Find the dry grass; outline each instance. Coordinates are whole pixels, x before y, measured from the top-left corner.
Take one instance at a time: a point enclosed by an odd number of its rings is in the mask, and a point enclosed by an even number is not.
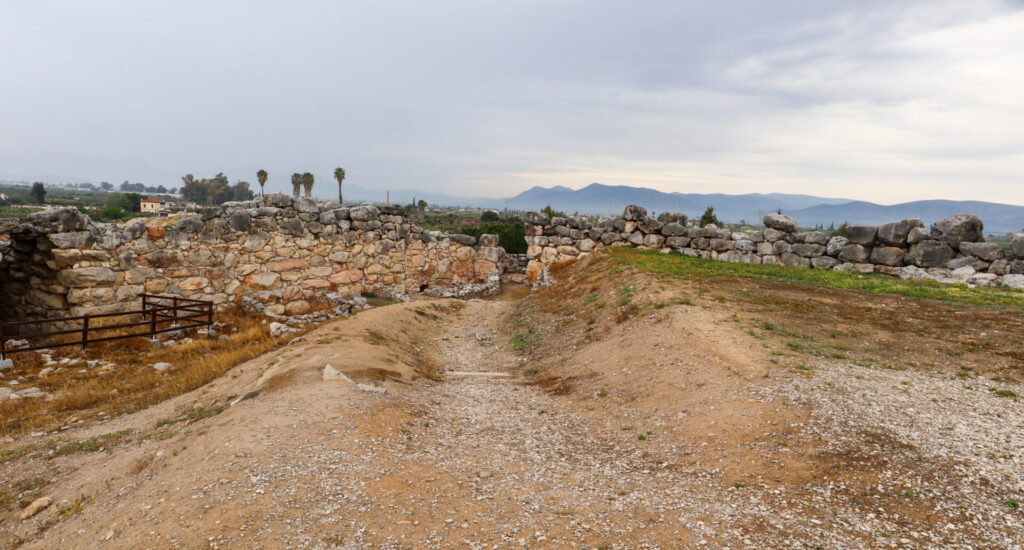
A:
[[[145,338],[134,338],[92,345],[85,352],[73,347],[55,348],[53,355],[54,361],[62,358],[99,359],[114,362],[119,368],[103,373],[94,368],[81,373],[83,365],[62,368],[44,377],[35,378],[43,364],[42,358],[35,352],[15,354],[13,375],[23,379],[22,387],[34,386],[54,396],[54,400],[32,399],[12,400],[0,404],[0,434],[9,435],[34,430],[54,428],[77,420],[110,417],[138,410],[199,387],[215,379],[234,366],[276,348],[290,340],[295,334],[280,338],[273,338],[262,318],[234,309],[215,314],[215,320],[236,329],[227,339],[198,337],[191,342],[167,347],[156,347]],[[159,362],[171,363],[175,368],[162,372],[153,371],[151,365]]]

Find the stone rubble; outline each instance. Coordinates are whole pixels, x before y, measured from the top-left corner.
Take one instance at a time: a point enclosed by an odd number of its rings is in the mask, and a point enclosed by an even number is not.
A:
[[[180,296],[213,302],[217,307],[238,303],[262,313],[292,318],[312,313],[315,301],[326,300],[347,311],[362,305],[356,300],[364,291],[391,292],[402,295],[426,292],[440,296],[495,292],[507,259],[495,236],[483,235],[479,246],[471,236],[428,231],[411,222],[399,206],[348,205],[271,193],[266,198],[211,207],[193,207],[181,217],[136,219],[123,224],[96,223],[73,208],[52,208],[29,215],[29,222],[0,217],[0,291],[3,307],[20,317],[35,318],[90,314],[138,308],[142,293]],[[343,296],[354,303],[347,303],[333,296]]]
[[[621,218],[603,218],[595,223],[586,217],[550,218],[544,213],[530,212],[525,215],[528,265],[525,273],[530,284],[550,283],[550,268],[575,262],[605,247],[626,246],[729,262],[786,265],[817,269],[879,273],[902,278],[974,286],[1003,286],[1020,289],[1024,274],[1024,233],[1012,236],[1010,250],[1004,250],[998,243],[984,242],[982,221],[971,214],[959,214],[937,221],[927,232],[920,219],[906,219],[877,226],[847,226],[845,236],[829,236],[820,231],[799,232],[796,220],[781,214],[768,214],[763,219],[764,231],[736,232],[710,224],[704,227],[689,226],[685,214],[663,213],[654,220],[643,207],[629,205]]]

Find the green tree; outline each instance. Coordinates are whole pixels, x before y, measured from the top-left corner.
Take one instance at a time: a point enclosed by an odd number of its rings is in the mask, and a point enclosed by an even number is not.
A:
[[[250,200],[254,197],[254,193],[250,188],[248,182],[239,180],[231,187],[232,195],[231,200],[238,201],[246,201]]]
[[[306,198],[311,198],[311,192],[314,185],[315,180],[313,174],[308,172],[302,173],[302,183],[304,190]]]
[[[488,210],[482,213],[480,218],[481,222],[496,222],[500,220],[499,216],[496,212]]]
[[[124,212],[133,213],[139,211],[142,198],[141,194],[133,193],[115,193],[107,196],[104,202],[104,210],[113,209],[118,209]]]
[[[546,214],[551,218],[558,217],[566,217],[564,212],[557,211],[549,204],[541,211]]]
[[[100,188],[104,191],[110,191],[113,189],[113,185],[108,182],[104,181],[100,183]]]
[[[303,180],[302,174],[298,173],[293,173],[291,177],[291,181],[293,188],[293,196],[297,197],[300,196],[300,191],[302,186]]]
[[[30,194],[37,203],[42,204],[45,202],[46,190],[44,184],[40,182],[34,182],[31,187]]]
[[[342,183],[346,175],[345,170],[341,167],[337,167],[334,172],[334,177],[338,182],[339,196],[338,194],[339,203],[343,203]]]
[[[260,168],[257,173],[257,178],[261,189],[260,192],[260,196],[263,197],[264,195],[264,187],[267,180],[268,175],[266,171]]]
[[[724,225],[717,217],[714,212],[714,206],[709,205],[705,211],[699,219],[698,223],[700,227],[704,227],[710,224],[714,224],[720,227]]]

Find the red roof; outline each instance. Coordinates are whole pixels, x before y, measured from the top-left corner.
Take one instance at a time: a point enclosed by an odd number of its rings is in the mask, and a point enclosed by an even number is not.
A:
[[[165,201],[155,198],[148,198],[143,200],[140,202],[149,203],[164,203]]]

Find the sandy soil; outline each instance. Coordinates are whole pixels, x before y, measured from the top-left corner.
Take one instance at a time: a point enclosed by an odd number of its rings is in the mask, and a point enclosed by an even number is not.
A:
[[[27,548],[738,548],[1019,547],[1023,514],[1002,501],[1021,492],[1020,461],[1024,416],[1018,402],[967,390],[962,379],[928,371],[879,370],[828,357],[812,359],[812,374],[784,363],[734,319],[736,312],[754,315],[746,306],[703,297],[662,307],[642,306],[620,319],[612,305],[600,311],[576,307],[588,293],[614,305],[623,288],[595,279],[580,284],[582,296],[556,289],[518,300],[420,301],[383,307],[326,324],[285,348],[236,367],[212,384],[137,413],[79,428],[6,442],[0,471],[9,495],[52,496],[54,504],[26,521],[13,504],[0,515],[0,543]],[[693,289],[637,277],[629,294],[635,303],[655,304]],[[326,363],[372,389],[321,377]],[[40,476],[44,485],[18,494],[13,485]],[[943,400],[918,399],[906,386],[945,396]],[[66,445],[119,432],[93,447]],[[527,325],[527,346],[518,343]]]

